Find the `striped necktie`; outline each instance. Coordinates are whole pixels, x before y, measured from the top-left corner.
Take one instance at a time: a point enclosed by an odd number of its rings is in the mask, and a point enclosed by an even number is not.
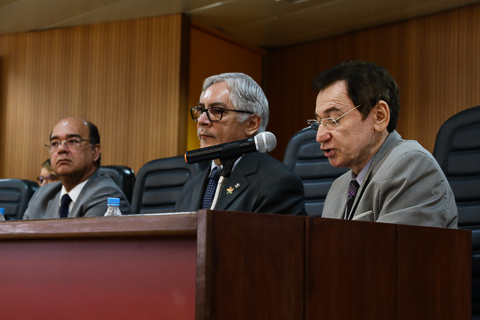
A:
[[[354,216],[350,214],[350,213],[353,204],[359,187],[359,185],[356,179],[350,181],[348,196],[348,197],[344,219],[350,219]]]

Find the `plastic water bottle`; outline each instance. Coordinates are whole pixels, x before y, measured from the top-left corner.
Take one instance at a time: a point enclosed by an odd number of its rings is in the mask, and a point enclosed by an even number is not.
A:
[[[120,205],[120,199],[118,198],[108,198],[107,207],[108,205],[107,210],[104,216],[122,216],[122,214],[119,207]]]
[[[4,208],[0,208],[0,221],[5,221],[5,218],[4,213],[5,215],[5,210]]]

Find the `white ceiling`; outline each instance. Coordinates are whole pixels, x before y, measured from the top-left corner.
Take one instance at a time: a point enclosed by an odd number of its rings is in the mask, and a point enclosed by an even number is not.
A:
[[[376,26],[426,15],[480,2],[480,0],[227,0],[223,1],[213,0],[0,0],[0,34],[23,32],[37,30],[140,18],[183,13],[200,23],[220,30],[238,39],[250,44],[266,48],[277,47],[310,41]]]

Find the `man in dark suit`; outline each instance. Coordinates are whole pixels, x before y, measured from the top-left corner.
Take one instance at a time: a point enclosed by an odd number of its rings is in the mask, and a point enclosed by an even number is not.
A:
[[[48,146],[50,152],[52,167],[60,181],[43,186],[34,194],[24,215],[24,219],[41,219],[71,217],[84,217],[103,216],[107,209],[107,198],[120,198],[121,210],[123,214],[132,214],[131,208],[124,194],[110,177],[101,175],[96,171],[100,165],[101,152],[100,139],[97,127],[93,124],[82,119],[72,117],[63,119],[54,127],[50,136],[50,142]]]
[[[200,209],[211,209],[213,200],[215,210],[222,210],[300,215],[306,215],[304,207],[304,191],[302,182],[297,175],[284,165],[267,154],[254,152],[245,154],[236,161],[230,176],[219,192],[218,202],[214,203],[212,195],[216,193],[218,174],[222,167],[219,159],[213,160],[209,168],[193,177],[185,185],[175,207],[175,211],[194,211]],[[202,148],[254,137],[257,133],[265,131],[268,121],[268,103],[260,86],[250,77],[241,73],[227,73],[207,78],[204,82],[200,102],[191,109],[192,120],[197,121],[197,132]]]

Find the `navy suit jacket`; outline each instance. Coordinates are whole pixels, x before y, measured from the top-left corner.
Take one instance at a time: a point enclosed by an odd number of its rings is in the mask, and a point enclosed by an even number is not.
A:
[[[230,178],[226,180],[221,191],[215,210],[221,210],[255,212],[297,215],[306,215],[304,204],[304,191],[303,184],[298,176],[282,163],[276,160],[267,154],[257,152],[245,154],[237,164],[231,174]],[[193,177],[186,183],[176,204],[175,211],[195,211],[201,208],[210,170],[210,167]]]

